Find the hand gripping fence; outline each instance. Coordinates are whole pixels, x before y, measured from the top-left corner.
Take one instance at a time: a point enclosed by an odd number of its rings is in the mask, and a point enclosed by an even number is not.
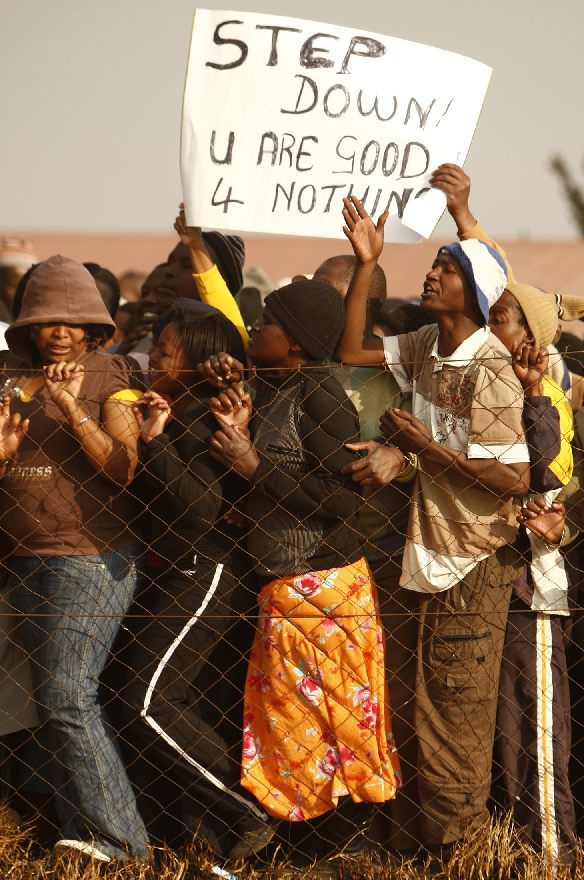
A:
[[[0,781],[2,786],[0,876],[81,877],[84,856],[111,877],[302,876],[454,877],[577,876],[581,869],[584,790],[582,705],[582,493],[584,421],[577,410],[572,426],[565,400],[530,397],[486,385],[479,389],[446,373],[439,377],[438,405],[430,416],[419,393],[412,423],[410,399],[387,371],[331,365],[307,366],[283,377],[259,369],[250,384],[252,420],[235,429],[219,424],[208,407],[213,391],[191,393],[149,440],[140,439],[132,407],[144,386],[130,372],[112,394],[86,382],[78,399],[90,417],[83,430],[103,430],[105,401],[115,398],[126,431],[114,441],[115,454],[128,459],[128,482],[100,472],[76,431],[48,400],[28,396],[7,368],[0,378],[13,408],[31,421],[28,433],[5,465],[0,487],[2,574],[0,617]],[[530,495],[513,499],[489,469],[520,458],[519,446],[529,452]],[[476,477],[454,460],[442,464],[426,447],[475,448]],[[401,411],[380,426],[386,408]],[[425,441],[420,422],[434,426]],[[116,394],[124,383],[136,394]]]

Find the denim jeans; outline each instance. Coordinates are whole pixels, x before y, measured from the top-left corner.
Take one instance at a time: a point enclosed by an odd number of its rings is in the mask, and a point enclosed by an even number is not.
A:
[[[12,559],[8,599],[13,607],[22,614],[18,637],[31,656],[34,688],[41,722],[45,722],[46,742],[52,754],[49,764],[56,795],[56,807],[63,838],[90,841],[111,857],[145,857],[147,850],[147,835],[136,806],[135,798],[119,753],[112,739],[98,697],[99,678],[136,588],[135,547],[126,548],[93,556],[17,557]]]

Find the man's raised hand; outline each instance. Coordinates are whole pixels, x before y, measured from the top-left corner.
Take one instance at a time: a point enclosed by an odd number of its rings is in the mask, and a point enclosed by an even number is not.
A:
[[[360,263],[364,264],[376,262],[382,253],[384,241],[384,228],[388,215],[387,211],[381,214],[376,225],[365,210],[360,200],[355,195],[344,199],[343,218],[346,224],[343,228],[343,232],[349,240],[356,256]]]

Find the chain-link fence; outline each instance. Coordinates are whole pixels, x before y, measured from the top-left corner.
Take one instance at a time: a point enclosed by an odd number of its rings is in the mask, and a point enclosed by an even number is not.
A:
[[[547,386],[522,396],[518,383],[503,386],[497,369],[479,393],[475,374],[418,364],[418,403],[412,407],[389,371],[321,365],[284,373],[258,369],[241,394],[228,379],[214,389],[194,375],[175,374],[174,394],[142,397],[146,386],[123,358],[88,367],[77,386],[68,385],[75,404],[65,415],[56,389],[32,371],[3,365],[3,445],[20,432],[18,447],[4,461],[0,492],[3,562],[0,714],[3,802],[33,826],[40,845],[84,850],[96,860],[148,859],[148,845],[180,853],[195,841],[209,856],[192,876],[251,869],[336,876],[363,859],[382,876],[427,876],[453,862],[452,876],[514,876],[536,853],[540,872],[578,871],[583,814],[582,641],[581,477],[584,424],[576,412],[574,433],[566,398]],[[438,454],[428,454],[416,419],[423,418],[423,372],[436,386],[450,413],[434,412]],[[532,506],[523,515],[517,489],[530,470]],[[473,449],[470,471],[462,469],[456,454],[467,442]],[[486,867],[485,852],[508,848]],[[455,454],[444,461],[447,436]]]

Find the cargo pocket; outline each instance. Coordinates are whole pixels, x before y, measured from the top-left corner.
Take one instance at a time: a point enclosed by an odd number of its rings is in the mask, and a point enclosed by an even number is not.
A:
[[[434,702],[457,703],[483,702],[492,695],[494,684],[492,665],[493,649],[491,631],[487,630],[472,632],[461,630],[453,630],[435,635],[430,642],[429,655],[429,672],[427,684],[428,692]]]

